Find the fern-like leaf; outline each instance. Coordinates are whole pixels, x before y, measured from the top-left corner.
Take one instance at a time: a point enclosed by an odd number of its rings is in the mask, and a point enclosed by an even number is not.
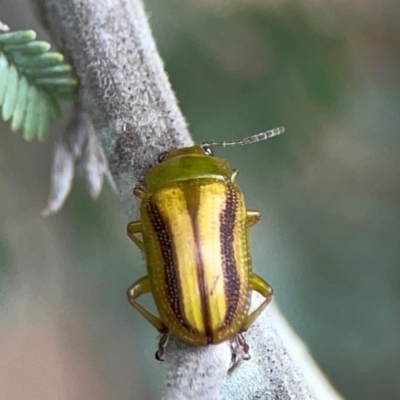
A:
[[[29,142],[35,138],[41,141],[45,140],[49,132],[51,116],[58,119],[61,115],[59,101],[66,98],[66,100],[75,99],[77,95],[77,80],[71,76],[72,67],[64,62],[64,58],[62,54],[55,52],[49,52],[51,46],[47,42],[36,40],[36,33],[31,30],[10,32],[0,30],[0,97],[1,117],[6,121],[11,121],[11,128],[13,132],[22,129],[24,138]]]

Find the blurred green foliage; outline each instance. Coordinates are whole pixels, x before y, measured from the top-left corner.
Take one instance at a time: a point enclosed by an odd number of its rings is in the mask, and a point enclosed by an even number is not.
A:
[[[15,261],[11,249],[9,245],[4,237],[0,236],[0,297],[4,291],[4,287],[2,291],[2,285],[10,284],[15,273]]]

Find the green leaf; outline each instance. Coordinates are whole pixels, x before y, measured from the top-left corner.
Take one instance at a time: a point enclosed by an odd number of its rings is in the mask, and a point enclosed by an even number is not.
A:
[[[15,109],[11,123],[11,130],[14,132],[22,128],[24,120],[26,110],[26,106],[28,101],[28,92],[29,86],[26,78],[22,77],[20,81]]]
[[[50,109],[46,98],[42,95],[43,96],[40,96],[39,106],[38,104],[39,112],[38,118],[39,122],[38,125],[37,137],[39,141],[39,142],[43,142],[47,137],[49,132],[50,118]]]
[[[12,116],[14,111],[17,98],[19,81],[19,78],[17,70],[14,65],[10,65],[7,81],[7,86],[5,96],[3,103],[2,112],[2,118],[7,122]]]
[[[4,54],[0,53],[0,106],[2,105],[4,100],[5,94],[7,88],[8,70],[9,65],[7,59],[4,55]]]
[[[61,65],[49,66],[51,67],[31,68],[25,68],[24,72],[26,73],[24,74],[31,75],[37,77],[49,77],[59,75],[63,75],[71,73],[73,69],[72,68],[69,64],[59,64]]]
[[[77,93],[78,81],[71,75],[72,67],[64,62],[64,58],[62,54],[55,52],[49,52],[51,46],[47,42],[33,40],[37,37],[35,31],[19,31],[15,32],[0,32],[0,99],[1,117],[6,121],[11,120],[11,131],[22,129],[24,138],[29,142],[35,138],[41,142],[48,136],[51,118],[61,118],[60,100],[77,100]]]
[[[74,88],[77,86],[78,82],[75,78],[71,78],[67,77],[68,78],[61,77],[59,78],[53,77],[51,78],[39,78],[34,80],[35,83],[40,86],[44,86],[63,87],[70,87]]]
[[[6,52],[18,52],[24,54],[39,54],[47,52],[51,48],[50,44],[44,41],[32,41],[30,42],[22,43],[5,45],[3,49]]]
[[[12,44],[24,42],[29,42],[35,39],[36,39],[36,32],[32,30],[28,30],[24,31],[18,31],[2,33],[0,35],[0,44]]]
[[[56,65],[64,61],[64,57],[62,54],[55,52],[51,52],[38,55],[24,55],[24,56],[17,54],[15,55],[14,59],[17,64],[23,67],[25,66],[34,67],[46,67]]]
[[[61,119],[62,115],[61,109],[57,100],[53,97],[49,97],[48,102],[49,106],[51,110],[51,114],[53,115],[53,118],[58,120]]]
[[[69,92],[64,90],[59,92],[57,90],[56,94],[58,99],[63,100],[73,101],[77,101],[79,98],[78,94],[72,91]]]
[[[39,96],[38,92],[34,86],[30,86],[29,91],[28,89],[27,104],[26,115],[25,122],[23,128],[23,136],[25,140],[30,141],[34,139],[38,126],[37,122],[38,120],[38,112],[39,114],[38,105],[38,100]]]

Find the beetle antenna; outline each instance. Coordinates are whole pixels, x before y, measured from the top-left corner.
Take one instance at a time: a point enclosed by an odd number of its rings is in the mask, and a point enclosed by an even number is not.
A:
[[[201,146],[212,146],[216,145],[224,147],[231,146],[241,145],[245,145],[265,140],[270,138],[281,134],[285,131],[284,127],[279,127],[273,129],[244,138],[239,140],[230,141],[214,142],[202,142]]]

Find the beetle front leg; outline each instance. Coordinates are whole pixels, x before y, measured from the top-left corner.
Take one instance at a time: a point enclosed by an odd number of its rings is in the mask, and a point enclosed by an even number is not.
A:
[[[144,186],[139,184],[134,187],[133,192],[134,196],[139,197],[137,198],[143,199],[147,191],[147,190]]]
[[[260,212],[259,212],[255,210],[247,210],[246,215],[246,222],[248,227],[250,227],[256,224],[260,220],[261,216]]]
[[[239,332],[245,332],[266,307],[272,299],[273,291],[271,286],[262,278],[256,274],[252,273],[250,275],[250,280],[249,285],[251,290],[254,290],[262,295],[265,299],[263,303],[247,316]]]
[[[138,233],[142,233],[142,224],[140,220],[138,221],[134,221],[130,222],[127,226],[127,234],[130,239],[143,251],[144,251],[144,246],[143,241],[139,239],[136,235]]]
[[[127,291],[127,296],[130,303],[136,310],[162,334],[167,334],[168,330],[160,318],[155,316],[148,311],[138,303],[137,303],[136,299],[143,294],[147,293],[151,293],[151,286],[149,277],[145,276],[134,283]]]

